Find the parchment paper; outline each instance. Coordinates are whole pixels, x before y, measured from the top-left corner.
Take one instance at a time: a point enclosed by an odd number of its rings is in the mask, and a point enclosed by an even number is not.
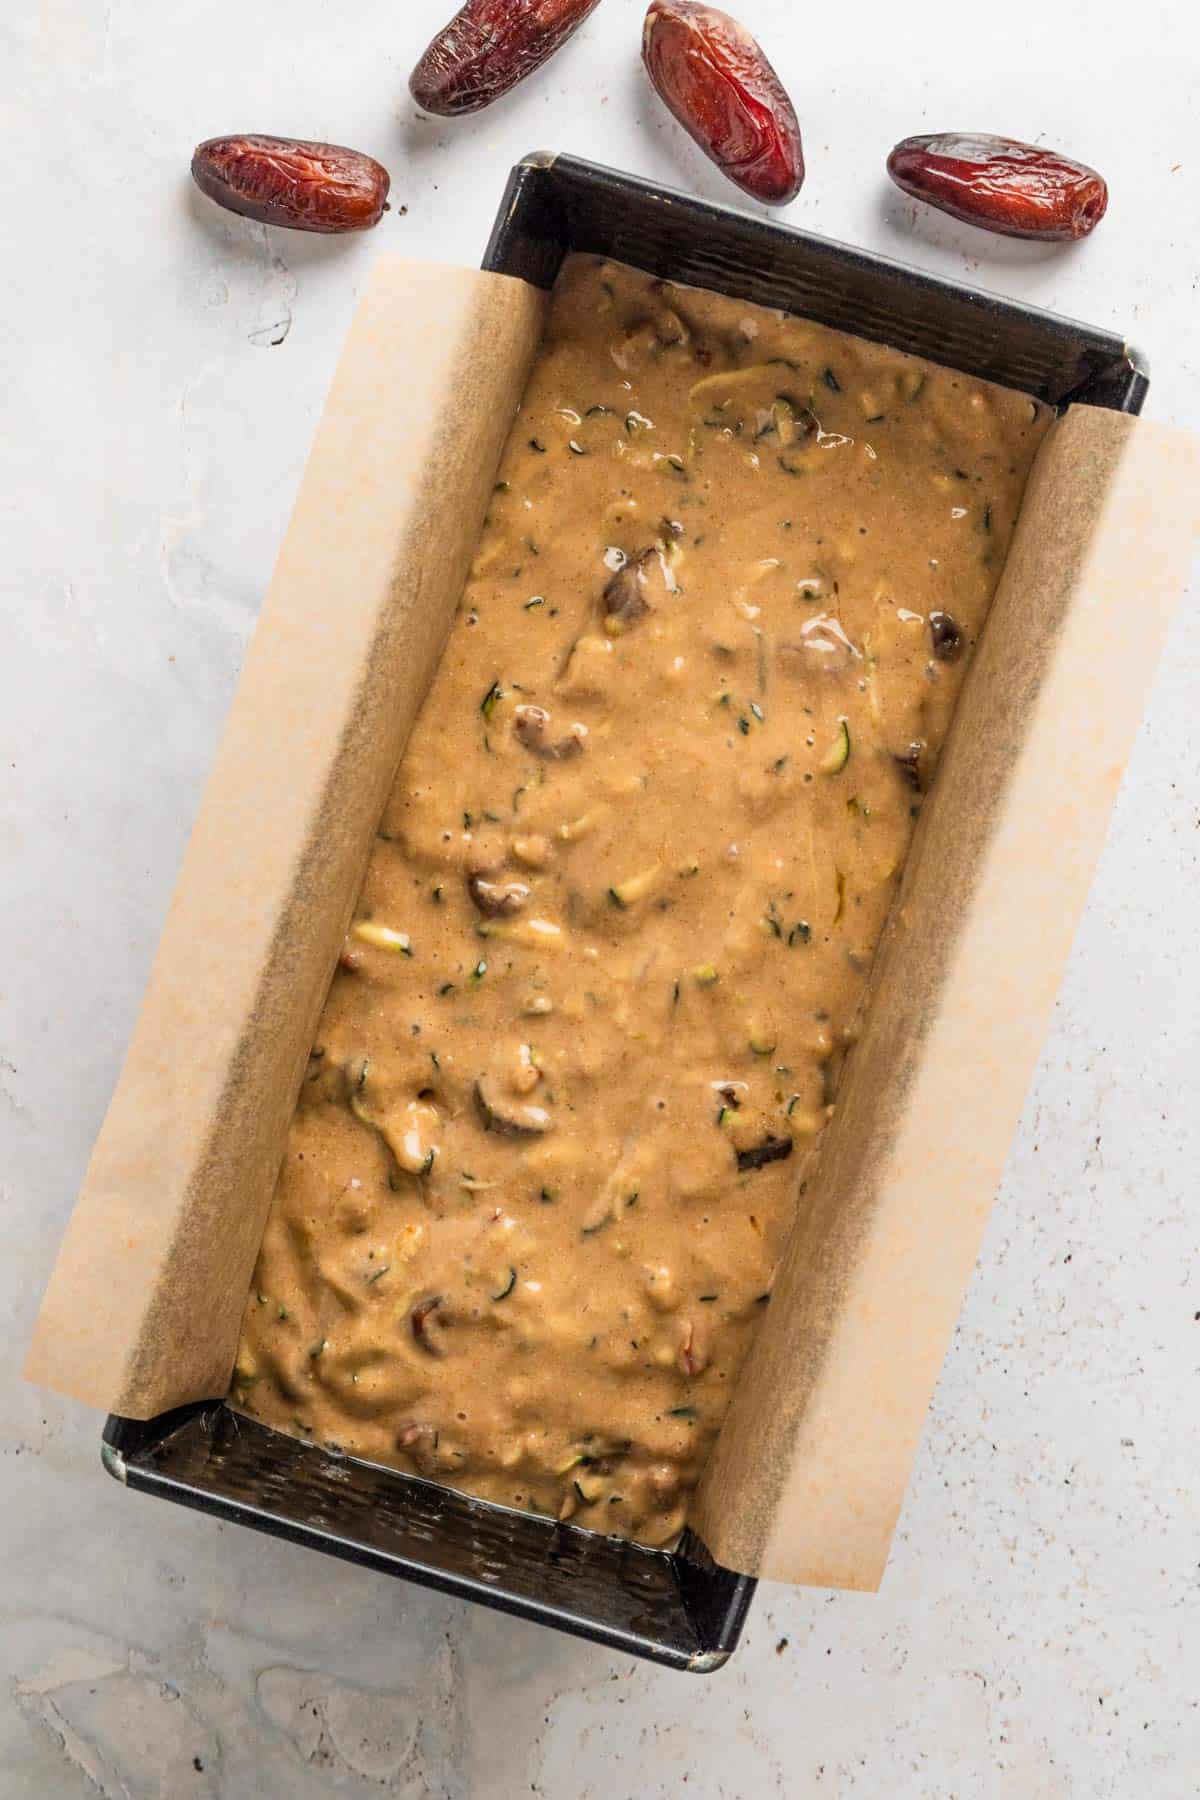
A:
[[[700,1494],[696,1524],[720,1562],[787,1581],[867,1589],[879,1584],[927,1408],[1040,1044],[1197,526],[1200,462],[1191,439],[1111,413],[1076,408],[1056,425],[1040,451],[1003,581],[965,689],[871,983],[863,1037],[848,1063],[837,1114],[822,1142],[764,1320]],[[507,278],[384,260],[375,273],[352,327],[184,865],[130,1051],[43,1305],[26,1371],[30,1379],[136,1419],[226,1391],[244,1302],[303,1066],[386,794],[460,594],[504,441],[542,325],[543,297]]]
[[[874,971],[863,1038],[856,1046],[762,1324],[705,1477],[696,1524],[720,1562],[787,1582],[875,1590],[883,1572],[931,1395],[977,1255],[991,1204],[1037,1057],[1174,603],[1185,581],[1200,519],[1200,459],[1194,439],[1114,413],[1078,407],[1058,421],[1039,452],[1004,575],[964,690]]]
[[[90,1403],[137,1419],[226,1390],[237,1332],[301,1074],[387,792],[465,581],[499,460],[542,328],[544,296],[513,278],[385,258],[376,267],[354,318],[185,858],[126,1063],[96,1146],[35,1330],[26,1376]]]

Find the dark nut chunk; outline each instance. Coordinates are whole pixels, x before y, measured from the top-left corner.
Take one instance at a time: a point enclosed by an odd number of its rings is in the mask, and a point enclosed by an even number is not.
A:
[[[444,116],[472,113],[491,104],[540,67],[571,37],[597,4],[599,0],[467,0],[450,22],[435,36],[415,67],[409,85],[413,98],[424,111]]]
[[[961,629],[951,614],[936,609],[929,614],[929,622],[933,653],[938,660],[951,661],[958,659],[963,647],[963,637]]]
[[[652,0],[643,27],[643,60],[653,86],[670,111],[698,145],[730,180],[759,201],[785,205],[799,192],[805,173],[800,130],[793,104],[774,69],[753,36],[729,15],[697,0]]]
[[[605,585],[602,598],[606,622],[615,622],[622,628],[634,623],[650,611],[645,595],[645,569],[648,559],[654,555],[654,551],[645,551],[622,566]]]
[[[793,1141],[790,1137],[769,1135],[758,1144],[736,1152],[736,1164],[740,1171],[755,1170],[775,1161],[783,1160],[791,1156],[793,1149]]]
[[[428,1354],[435,1356],[444,1356],[443,1328],[449,1321],[439,1315],[445,1301],[442,1295],[432,1295],[422,1299],[412,1309],[410,1315],[410,1330],[415,1343]]]
[[[525,884],[520,882],[495,882],[488,880],[480,873],[473,873],[468,877],[467,886],[471,899],[479,911],[489,917],[509,916],[517,912],[527,904],[532,890]]]
[[[914,792],[919,794],[924,792],[925,784],[922,756],[926,746],[923,741],[917,741],[910,744],[904,753],[894,753],[893,760],[902,781]]]
[[[370,157],[342,146],[261,135],[218,137],[199,144],[192,157],[191,172],[196,184],[210,198],[228,210],[262,223],[328,235],[375,227],[384,212],[390,183],[387,169]]]
[[[553,1122],[551,1115],[545,1108],[531,1101],[499,1092],[497,1083],[484,1076],[476,1081],[474,1092],[477,1108],[486,1129],[501,1135],[515,1137],[538,1136],[551,1130]]]
[[[626,561],[607,582],[602,592],[602,605],[605,616],[605,630],[611,636],[618,636],[653,610],[649,597],[652,587],[658,599],[678,590],[671,561],[659,545],[653,545]]]
[[[524,747],[547,759],[560,760],[579,754],[583,750],[587,727],[578,723],[572,725],[564,736],[556,740],[551,737],[551,716],[544,708],[529,704],[516,707],[513,715],[514,731]]]
[[[678,313],[669,308],[654,313],[651,322],[656,342],[660,348],[685,347],[691,342],[691,332]]]

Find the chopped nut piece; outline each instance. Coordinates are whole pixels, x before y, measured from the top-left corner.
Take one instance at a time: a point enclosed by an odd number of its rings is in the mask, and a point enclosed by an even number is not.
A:
[[[554,760],[559,760],[581,754],[587,734],[587,727],[581,723],[572,724],[563,736],[554,740],[551,736],[551,716],[545,709],[534,705],[519,705],[514,712],[514,731],[524,746],[539,756]]]
[[[472,874],[468,879],[467,885],[472,900],[481,913],[489,917],[507,916],[517,912],[527,904],[531,891],[527,885],[519,882],[496,883],[485,879],[482,875]]]

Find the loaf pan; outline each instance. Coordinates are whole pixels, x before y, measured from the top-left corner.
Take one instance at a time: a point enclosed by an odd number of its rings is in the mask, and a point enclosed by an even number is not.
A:
[[[214,1399],[142,1422],[110,1416],[103,1436],[103,1465],[125,1485],[670,1667],[706,1674],[723,1666],[736,1647],[755,1591],[755,1580],[718,1566],[691,1532],[671,1552],[653,1550],[467,1497],[388,1469],[341,1456],[268,1429]],[[795,313],[1028,393],[1056,408],[1078,403],[1138,414],[1149,384],[1144,359],[1111,334],[932,276],[875,255],[699,200],[572,157],[535,154],[513,168],[482,266],[549,289],[568,252],[596,253],[667,278]]]

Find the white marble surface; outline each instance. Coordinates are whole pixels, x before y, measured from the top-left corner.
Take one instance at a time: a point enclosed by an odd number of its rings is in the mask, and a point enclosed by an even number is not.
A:
[[[921,1454],[886,1584],[877,1599],[764,1588],[735,1663],[706,1685],[654,1670],[122,1492],[99,1471],[97,1418],[5,1379],[0,1437],[5,1560],[0,1623],[0,1793],[7,1798],[365,1795],[705,1796],[1179,1798],[1200,1792],[1199,1252],[1200,980],[1196,901],[1200,828],[1200,632],[1193,604],[1175,628]],[[0,806],[6,952],[0,988],[0,1194],[10,1375],[114,1080],[190,820],[355,296],[378,248],[477,261],[510,162],[532,147],[564,148],[732,198],[646,95],[635,54],[643,0],[610,0],[540,80],[471,124],[418,123],[404,91],[408,67],[443,14],[443,0],[288,1],[9,0],[0,17],[0,101],[6,126],[0,470],[5,637]],[[1197,310],[1200,136],[1186,8],[1147,0],[1132,13],[1109,0],[798,8],[789,0],[741,0],[797,96],[811,171],[792,220],[1130,332],[1151,356],[1151,415],[1200,423]],[[1092,242],[1068,252],[991,241],[899,202],[880,174],[895,137],[947,125],[992,129],[1055,142],[1102,165],[1113,189],[1110,217]],[[317,241],[236,222],[192,194],[186,164],[194,140],[240,128],[323,136],[359,144],[392,167],[395,209],[365,241]]]

